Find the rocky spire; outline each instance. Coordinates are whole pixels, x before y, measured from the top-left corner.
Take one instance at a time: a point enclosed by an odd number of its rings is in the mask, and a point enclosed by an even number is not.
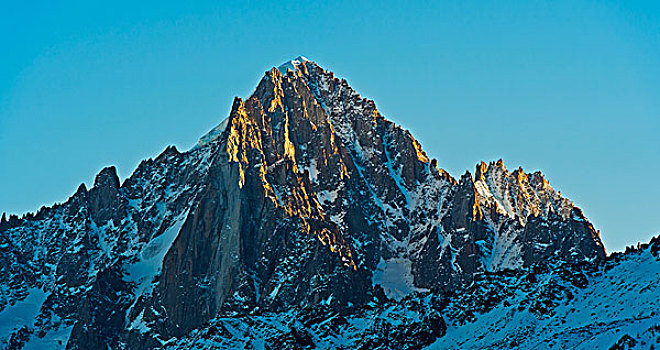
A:
[[[476,165],[475,176],[475,181],[484,181],[485,179],[485,173],[487,172],[488,168],[487,164],[485,162],[481,161],[480,163]]]
[[[90,213],[97,225],[101,226],[107,221],[111,219],[121,220],[123,210],[126,204],[126,200],[121,196],[120,189],[120,184],[115,167],[111,166],[103,169],[98,173],[95,179],[94,185],[87,195],[90,203]]]
[[[3,230],[7,224],[6,214],[7,213],[3,212],[2,217],[0,219],[0,230]]]

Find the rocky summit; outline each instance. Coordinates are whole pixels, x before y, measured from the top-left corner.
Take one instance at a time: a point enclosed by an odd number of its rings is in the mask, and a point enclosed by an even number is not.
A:
[[[591,348],[645,348],[660,341],[659,242],[653,241],[623,254],[606,255],[599,233],[576,206],[552,187],[540,172],[511,171],[500,161],[476,164],[476,170],[455,178],[428,157],[411,133],[383,117],[373,101],[361,97],[347,82],[302,56],[266,72],[251,97],[234,99],[230,115],[186,153],[169,146],[158,157],[141,162],[130,177],[121,182],[114,167],[102,169],[89,189],[82,185],[67,201],[20,217],[3,215],[0,225],[0,347],[4,349],[226,349],[375,348],[412,349],[580,347]]]

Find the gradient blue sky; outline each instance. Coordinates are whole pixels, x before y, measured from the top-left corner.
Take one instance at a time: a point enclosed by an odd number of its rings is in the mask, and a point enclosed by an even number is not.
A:
[[[412,131],[429,155],[456,177],[480,161],[502,158],[509,169],[542,170],[557,189],[577,203],[600,231],[608,250],[619,250],[660,232],[660,1],[543,1],[321,2],[259,1],[172,3],[141,1],[92,2],[88,1],[48,1],[4,2],[0,14],[0,171],[0,212],[21,214],[68,198],[82,181],[91,186],[95,174],[105,165],[117,165],[122,180],[130,175],[140,160],[157,155],[170,143],[187,150],[206,132],[227,116],[233,96],[249,96],[266,69],[302,54],[343,77],[364,96],[373,99],[383,114]]]

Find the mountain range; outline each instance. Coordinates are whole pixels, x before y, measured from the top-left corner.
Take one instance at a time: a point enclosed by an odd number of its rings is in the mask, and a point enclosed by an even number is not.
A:
[[[429,158],[412,134],[381,115],[373,101],[361,97],[347,82],[314,62],[299,57],[266,72],[250,98],[235,98],[229,116],[184,153],[171,145],[155,158],[142,161],[132,175],[122,182],[113,166],[100,170],[91,189],[82,184],[67,201],[19,217],[3,215],[0,224],[0,346],[4,349],[248,349],[323,348],[366,349],[637,348],[646,349],[660,343],[660,238],[622,253],[607,254],[597,231],[576,205],[554,189],[542,173],[507,169],[502,160],[477,164],[474,171],[454,177]]]

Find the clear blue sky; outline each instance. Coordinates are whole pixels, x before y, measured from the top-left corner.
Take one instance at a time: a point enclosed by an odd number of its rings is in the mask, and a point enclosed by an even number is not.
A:
[[[306,56],[348,80],[363,96],[374,99],[382,114],[410,129],[441,166],[457,177],[480,161],[503,158],[509,169],[542,170],[556,188],[573,200],[601,231],[608,250],[619,250],[660,232],[660,1],[475,1],[387,2],[328,1],[324,2],[197,1],[193,4],[120,0],[111,2],[69,1],[4,1],[0,18],[0,212],[21,213],[67,199],[82,181],[91,186],[95,174],[104,166],[117,164],[122,180],[130,175],[140,160],[157,155],[170,143],[185,151],[204,133],[227,116],[233,96],[248,97],[265,70],[297,55]]]

